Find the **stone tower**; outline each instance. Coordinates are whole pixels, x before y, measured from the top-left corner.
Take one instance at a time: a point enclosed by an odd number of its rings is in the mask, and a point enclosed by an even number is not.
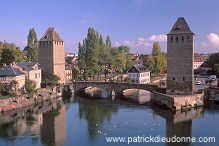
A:
[[[193,67],[194,41],[194,34],[190,29],[188,25],[183,17],[179,17],[181,18],[178,18],[171,30],[167,35],[167,84],[166,93],[169,94],[178,94],[182,95],[193,94],[194,84],[193,85],[194,75]]]
[[[59,35],[55,28],[48,28],[48,29],[41,39],[39,41],[39,48],[38,55],[39,59],[38,59],[41,66],[43,70],[42,73],[42,78],[44,79],[48,77],[53,74],[54,74],[60,77],[60,83],[64,83],[65,81],[65,59],[64,42]]]

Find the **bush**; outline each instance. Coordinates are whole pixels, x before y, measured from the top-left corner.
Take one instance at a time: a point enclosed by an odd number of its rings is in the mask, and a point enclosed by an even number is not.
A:
[[[128,83],[132,83],[132,82],[131,78],[127,77],[124,79],[124,82]]]

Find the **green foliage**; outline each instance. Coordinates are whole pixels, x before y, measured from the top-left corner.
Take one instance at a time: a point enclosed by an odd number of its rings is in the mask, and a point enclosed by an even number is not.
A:
[[[13,80],[10,82],[11,89],[15,91],[14,92],[13,94],[16,94],[17,92],[17,88],[19,87],[17,87],[19,83],[17,81]],[[9,94],[10,94],[10,93],[9,92]]]
[[[38,42],[37,35],[34,29],[35,28],[31,28],[29,31],[29,34],[27,38],[28,39],[28,43],[27,48],[28,46],[27,57],[27,61],[36,62],[38,62]]]
[[[3,63],[9,64],[10,63],[23,61],[22,60],[20,48],[15,45],[14,43],[0,42],[0,65],[4,64]]]
[[[34,97],[34,93],[32,92],[33,93],[29,93],[28,96],[29,98],[33,98]]]
[[[147,56],[143,59],[143,66],[144,64],[147,68],[148,67],[152,74],[157,75],[159,75],[163,69],[166,70],[167,66],[167,57],[166,53],[162,52],[161,53],[161,49],[158,42],[154,42],[154,44],[152,50],[152,54]]]
[[[102,35],[99,36],[99,33],[92,28],[89,28],[88,31],[87,37],[83,40],[83,44],[79,43],[78,48],[78,65],[80,69],[81,73],[83,71],[87,73],[90,77],[93,76],[98,75],[102,73],[107,73],[109,69],[110,70],[114,72],[116,71],[122,73],[128,67],[132,65],[133,63],[130,58],[131,54],[129,52],[130,48],[126,46],[121,46],[117,48],[116,47],[112,47],[110,36],[107,36],[105,44]],[[86,75],[84,79],[86,80]]]
[[[30,93],[31,92],[35,91],[36,85],[35,81],[27,79],[25,81],[25,87],[26,91]]]
[[[132,83],[132,82],[131,78],[127,77],[124,79],[124,82],[131,83]]]
[[[53,75],[50,76],[43,81],[43,84],[46,86],[52,87],[52,88],[57,85],[58,85],[58,82],[60,79],[58,76],[53,74]]]
[[[72,67],[72,79],[76,80],[77,78],[78,80],[79,74],[78,68],[77,70],[75,67]]]
[[[0,82],[0,94],[2,94],[8,90],[6,88],[7,84],[5,83]]]
[[[208,71],[209,73],[210,74],[214,74],[218,76],[219,76],[219,53],[214,53],[210,55],[209,58],[205,63],[207,66],[211,68],[212,69]]]

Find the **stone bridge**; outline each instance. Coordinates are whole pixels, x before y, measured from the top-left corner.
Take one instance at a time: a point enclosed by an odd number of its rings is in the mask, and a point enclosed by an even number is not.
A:
[[[141,89],[146,90],[151,92],[159,90],[158,89],[158,85],[145,84],[129,83],[110,82],[102,82],[86,81],[75,81],[74,83],[73,81],[74,91],[77,92],[81,91],[88,87],[95,87],[100,88],[105,90],[110,94],[108,95],[112,95],[113,90],[115,94],[116,95],[123,93],[124,90],[129,89]]]

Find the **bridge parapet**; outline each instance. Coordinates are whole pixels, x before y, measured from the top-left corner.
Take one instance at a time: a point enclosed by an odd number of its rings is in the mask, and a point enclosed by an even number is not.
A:
[[[145,84],[129,83],[110,82],[103,82],[87,81],[74,81],[73,84],[75,92],[80,91],[78,90],[83,89],[89,87],[95,87],[103,89],[109,92],[110,92],[114,91],[116,95],[117,94],[120,93],[127,89],[141,89],[146,90],[151,92],[159,90],[158,89],[158,85]]]

